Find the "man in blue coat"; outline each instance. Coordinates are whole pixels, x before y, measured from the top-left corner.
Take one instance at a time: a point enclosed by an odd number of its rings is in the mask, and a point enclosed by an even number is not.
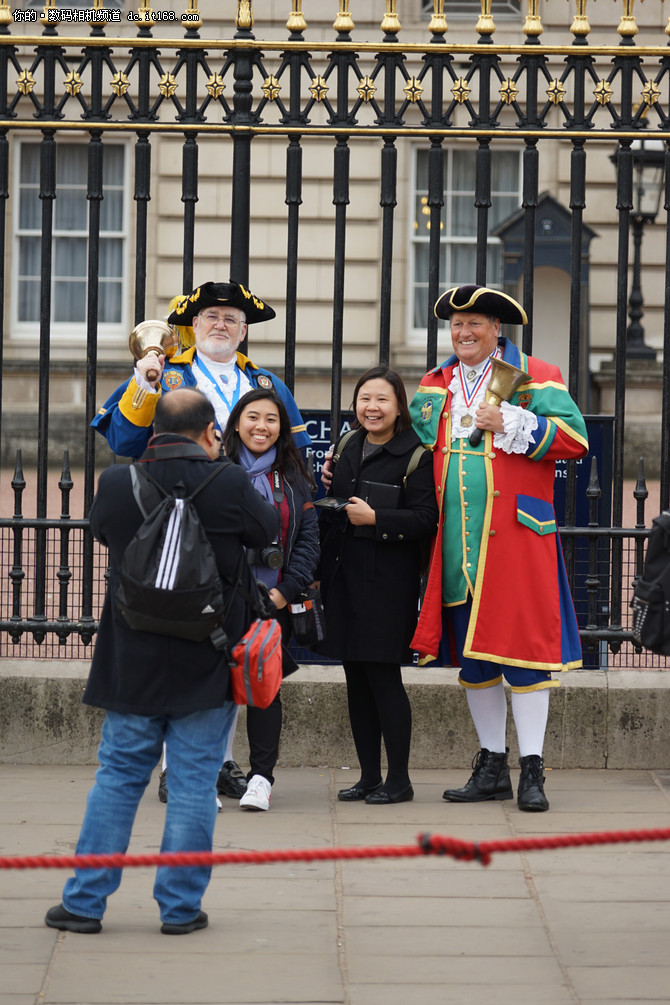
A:
[[[133,376],[113,393],[91,423],[106,439],[112,451],[120,456],[139,457],[144,450],[151,434],[155,409],[161,394],[182,387],[198,387],[214,406],[218,428],[224,430],[231,408],[248,391],[257,387],[274,389],[287,409],[296,446],[303,451],[312,444],[296,403],[286,385],[273,373],[258,366],[237,350],[247,333],[248,325],[273,319],[276,312],[241,284],[231,281],[227,283],[206,282],[179,302],[167,320],[169,324],[193,329],[194,345],[168,360],[151,355],[137,361]]]

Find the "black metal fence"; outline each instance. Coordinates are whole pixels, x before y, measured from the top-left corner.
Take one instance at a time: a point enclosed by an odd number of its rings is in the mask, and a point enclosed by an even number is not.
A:
[[[476,148],[475,206],[477,226],[476,283],[485,283],[492,189],[492,149],[501,139],[521,146],[524,225],[524,305],[531,322],[523,332],[523,352],[532,352],[536,226],[542,144],[551,139],[569,143],[571,234],[569,389],[578,396],[583,303],[580,277],[588,150],[601,141],[618,144],[616,196],[618,215],[615,403],[610,526],[596,515],[598,485],[589,488],[593,517],[579,527],[575,465],[568,463],[563,538],[586,648],[601,665],[659,665],[644,654],[631,656],[627,598],[633,577],[640,573],[645,535],[644,480],[635,491],[641,507],[635,528],[623,528],[629,230],[634,209],[634,141],[642,135],[664,140],[666,235],[670,200],[670,53],[666,45],[635,47],[632,12],[626,8],[616,45],[590,46],[583,1],[570,29],[570,44],[545,46],[539,42],[537,2],[530,2],[523,44],[496,46],[490,2],[483,0],[476,45],[449,44],[442,4],[436,1],[423,43],[401,44],[395,3],[388,3],[378,42],[355,42],[349,4],[339,5],[332,41],[308,43],[300,2],[292,4],[286,40],[256,40],[249,1],[239,2],[235,30],[229,38],[201,39],[198,8],[187,7],[181,38],[155,39],[145,3],[135,38],[108,36],[114,25],[92,16],[88,37],[67,38],[49,3],[41,35],[22,34],[27,25],[10,27],[8,10],[0,9],[0,261],[7,263],[8,208],[16,182],[10,171],[10,145],[17,136],[38,130],[40,223],[37,495],[35,517],[22,515],[22,469],[19,461],[13,481],[14,515],[1,519],[0,654],[78,655],[94,635],[104,588],[104,560],[85,528],[95,484],[95,442],[88,425],[96,410],[103,175],[107,143],[118,135],[134,136],[134,322],[145,318],[148,257],[153,253],[148,228],[153,148],[160,137],[179,135],[182,143],[183,289],[193,288],[199,150],[203,137],[226,137],[233,147],[230,271],[241,283],[248,279],[252,198],[251,146],[257,136],[283,146],[286,166],[286,284],[285,381],[295,387],[303,144],[318,141],[330,151],[335,240],[332,273],[332,371],[331,428],[338,428],[345,342],[344,319],[351,148],[358,142],[374,142],[379,148],[380,261],[378,357],[383,362],[392,359],[393,267],[398,181],[398,145],[408,139],[424,144],[428,157],[429,260],[427,298],[432,304],[440,293],[440,231],[444,143],[464,138]],[[67,510],[71,479],[66,461],[60,481],[61,515],[47,517],[54,213],[57,200],[56,149],[60,140],[75,133],[87,136],[88,200],[85,445],[83,519],[73,519]],[[660,439],[660,501],[667,508],[670,489],[669,397],[665,394]],[[425,355],[427,368],[437,363],[438,322],[429,311]],[[663,386],[670,386],[670,303],[665,299]],[[7,264],[0,272],[0,299],[7,300]],[[0,346],[10,336],[1,317]]]

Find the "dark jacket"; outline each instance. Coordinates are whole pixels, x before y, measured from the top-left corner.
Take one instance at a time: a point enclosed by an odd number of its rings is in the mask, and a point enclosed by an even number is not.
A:
[[[90,515],[92,534],[109,548],[110,577],[89,677],[84,696],[84,703],[117,711],[142,715],[184,714],[220,706],[229,696],[229,670],[224,656],[214,648],[209,639],[199,643],[132,630],[120,614],[114,600],[123,552],[143,520],[133,495],[129,466],[115,465],[102,472]],[[242,468],[229,462],[211,461],[203,450],[199,456],[161,459],[161,448],[171,444],[193,446],[193,442],[184,437],[165,435],[156,437],[144,457],[151,475],[168,491],[182,480],[188,493],[202,483],[214,464],[222,464],[222,470],[193,501],[207,535],[212,544],[224,587],[224,597],[230,597],[243,546],[264,547],[277,535],[278,519],[274,509],[259,496]],[[236,641],[246,629],[252,617],[243,599],[235,593],[224,627],[230,638]]]
[[[310,490],[302,480],[291,481],[283,476],[282,481],[289,513],[288,530],[286,537],[281,579],[276,587],[290,604],[304,589],[314,582],[319,556],[319,532],[318,521]]]
[[[319,651],[342,660],[403,663],[409,659],[409,645],[416,625],[422,555],[436,531],[437,513],[430,450],[426,452],[401,493],[398,508],[376,510],[376,525],[372,527],[353,527],[344,513],[334,514],[324,510],[321,520],[321,591],[325,609],[327,636]],[[361,453],[366,431],[360,430],[349,439],[334,470],[331,496],[346,498],[360,494],[359,481],[364,480],[401,486],[412,454],[421,441],[411,428],[395,436],[361,463]]]

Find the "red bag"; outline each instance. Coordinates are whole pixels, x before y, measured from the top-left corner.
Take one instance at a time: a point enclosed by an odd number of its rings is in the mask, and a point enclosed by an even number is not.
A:
[[[257,619],[252,624],[233,649],[230,670],[234,703],[260,708],[266,708],[271,704],[278,692],[282,681],[282,632],[278,621],[274,619],[263,620]]]

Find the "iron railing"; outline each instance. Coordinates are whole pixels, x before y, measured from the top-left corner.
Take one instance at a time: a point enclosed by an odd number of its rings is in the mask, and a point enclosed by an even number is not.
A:
[[[286,165],[286,311],[284,376],[290,388],[295,388],[301,192],[304,143],[320,143],[331,155],[333,217],[331,429],[338,428],[346,344],[344,325],[351,145],[372,142],[379,150],[380,257],[378,358],[391,361],[399,144],[408,139],[424,144],[429,156],[428,208],[430,224],[428,301],[439,296],[440,217],[443,203],[442,161],[445,142],[459,138],[476,147],[475,205],[477,218],[476,282],[485,283],[490,210],[492,149],[499,140],[518,143],[523,151],[524,305],[531,323],[523,331],[523,351],[532,352],[536,215],[543,144],[552,139],[570,144],[571,249],[569,390],[577,397],[583,305],[580,275],[588,150],[604,142],[617,145],[618,238],[612,507],[605,526],[576,526],[577,494],[574,465],[569,463],[563,539],[579,608],[580,574],[587,592],[581,630],[587,647],[609,646],[611,654],[630,644],[625,609],[626,590],[641,568],[644,524],[623,528],[624,482],[623,472],[629,236],[633,197],[633,141],[641,135],[666,140],[666,234],[670,200],[670,52],[667,45],[637,46],[633,0],[624,0],[614,45],[590,45],[586,0],[580,0],[565,44],[542,45],[538,0],[529,0],[521,44],[496,44],[490,0],[481,0],[475,43],[451,43],[442,0],[435,0],[424,42],[403,42],[396,0],[387,0],[379,41],[357,41],[348,1],[338,4],[332,41],[309,41],[301,2],[292,3],[285,39],[255,39],[251,0],[239,0],[231,37],[201,38],[202,19],[193,1],[184,12],[182,38],[154,38],[155,20],[146,1],[139,5],[136,37],[113,36],[114,23],[102,19],[103,0],[92,1],[89,35],[74,37],[50,0],[41,15],[41,34],[26,34],[29,24],[13,24],[9,6],[0,3],[0,261],[7,263],[7,214],[12,192],[10,143],[30,131],[40,133],[40,190],[42,230],[36,517],[21,514],[21,462],[14,475],[15,515],[0,520],[4,560],[13,559],[0,578],[1,630],[11,652],[20,650],[28,635],[40,646],[54,636],[62,649],[74,638],[88,644],[96,629],[104,562],[85,528],[95,486],[95,442],[89,424],[97,408],[98,257],[106,141],[120,135],[134,137],[134,320],[138,323],[146,314],[150,208],[154,146],[160,137],[178,135],[182,140],[183,290],[193,287],[197,206],[199,198],[198,157],[202,142],[229,142],[233,149],[230,274],[247,282],[253,216],[251,148],[257,136],[283,145]],[[89,225],[86,333],[86,381],[83,519],[72,519],[67,508],[69,469],[65,464],[59,485],[64,504],[60,516],[48,517],[50,367],[52,362],[51,243],[56,199],[55,155],[59,139],[75,134],[87,136]],[[664,395],[659,449],[661,507],[668,507],[670,490],[670,396]],[[425,366],[437,363],[438,319],[430,316],[426,337]],[[663,385],[670,386],[670,303],[665,299]],[[586,568],[579,572],[578,542],[587,552]],[[0,295],[5,299],[8,277],[0,269]],[[603,540],[607,556],[607,577],[602,574]],[[0,317],[0,346],[5,343],[4,319]],[[51,550],[60,541],[57,567]],[[666,255],[665,290],[670,287]]]

